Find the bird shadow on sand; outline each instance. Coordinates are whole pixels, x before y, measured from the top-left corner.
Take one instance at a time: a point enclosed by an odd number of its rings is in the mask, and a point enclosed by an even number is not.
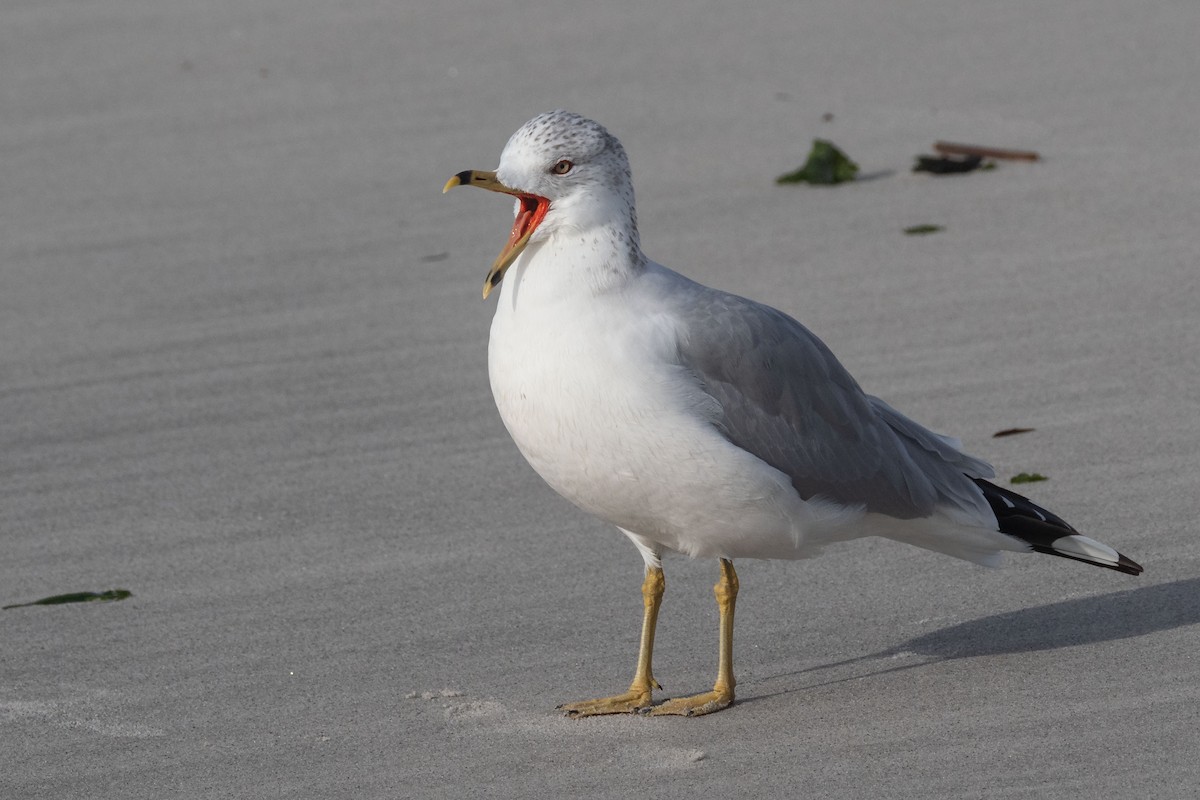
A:
[[[808,684],[802,687],[766,692],[747,698],[746,703],[778,695],[926,666],[940,661],[1048,650],[1132,638],[1200,623],[1200,577],[1056,603],[987,617],[951,626],[913,638],[885,651],[801,670],[762,677],[759,684],[882,659],[894,664],[896,659],[905,657],[906,663],[871,670],[866,673]],[[929,657],[916,663],[907,660],[919,656]]]

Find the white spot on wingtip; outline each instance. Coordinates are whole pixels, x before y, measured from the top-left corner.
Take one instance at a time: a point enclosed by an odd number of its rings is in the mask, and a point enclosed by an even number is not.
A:
[[[1076,534],[1059,538],[1052,543],[1052,548],[1059,552],[1106,564],[1119,564],[1119,555],[1116,550],[1102,543],[1085,536]]]

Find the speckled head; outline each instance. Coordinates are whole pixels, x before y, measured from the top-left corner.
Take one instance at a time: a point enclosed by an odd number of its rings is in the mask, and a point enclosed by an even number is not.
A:
[[[597,122],[561,109],[541,114],[528,121],[511,136],[502,153],[497,175],[506,185],[530,191],[539,191],[549,196],[565,194],[563,189],[581,182],[581,174],[598,178],[608,185],[631,182],[627,157],[619,141]],[[570,174],[554,174],[554,166],[564,160],[569,161],[576,176],[569,180],[562,180]]]
[[[508,243],[493,266],[484,285],[484,297],[501,281],[504,273],[530,242],[543,241],[563,231],[580,233],[605,228],[609,238],[618,242],[630,260],[639,263],[644,259],[640,251],[630,167],[621,143],[600,124],[572,112],[557,110],[535,116],[510,137],[495,172],[466,171],[456,174],[445,187],[468,184],[516,196],[515,222]]]

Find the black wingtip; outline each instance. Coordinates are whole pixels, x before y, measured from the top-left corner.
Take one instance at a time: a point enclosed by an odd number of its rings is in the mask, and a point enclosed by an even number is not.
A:
[[[1142,574],[1143,570],[1142,566],[1122,554],[1118,553],[1119,559],[1119,565],[1113,568],[1120,572],[1127,574],[1136,576]]]
[[[1082,557],[1055,549],[1051,547],[1038,544],[1029,544],[1032,551],[1078,561],[1098,567],[1109,569],[1132,576],[1142,575],[1143,567],[1117,551],[1118,563],[1114,564]],[[1024,541],[1029,542],[1024,537],[1016,536]]]
[[[1109,546],[1084,537],[1064,520],[1019,494],[995,485],[983,479],[975,479],[996,516],[1000,531],[1020,540],[1030,547],[1033,551],[1075,560],[1135,576],[1144,572],[1140,565]],[[1111,561],[1112,555],[1093,552],[1097,546],[1116,556],[1116,564]]]

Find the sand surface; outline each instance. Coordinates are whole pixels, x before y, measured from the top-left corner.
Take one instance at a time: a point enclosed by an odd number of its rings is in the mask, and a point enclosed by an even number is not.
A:
[[[1200,782],[1200,541],[1195,526],[1200,467],[1199,5],[1191,0],[1071,4],[911,2],[611,3],[253,0],[22,1],[0,11],[0,605],[69,592],[130,589],[126,600],[0,611],[0,796],[8,798],[411,798],[442,797],[1187,798]],[[641,560],[628,541],[556,497],[521,460],[493,409],[484,366],[491,305],[478,299],[483,275],[507,235],[509,205],[483,192],[438,193],[452,172],[494,166],[507,136],[531,115],[557,106],[598,118],[623,140],[632,160],[646,252],[697,279],[778,305],[820,333],[868,390],[994,462],[1003,479],[1024,470],[1050,476],[1027,493],[1147,567],[1139,579],[1047,557],[1016,557],[998,572],[879,540],[855,542],[812,562],[742,562],[736,645],[739,704],[707,719],[561,719],[554,705],[625,688],[632,672],[640,615]],[[715,668],[714,564],[670,559],[655,671],[671,694],[707,689]],[[1032,149],[1044,160],[951,179],[910,174],[909,166],[939,138]],[[813,137],[834,139],[870,179],[832,189],[775,186],[772,178],[801,164]],[[946,230],[917,238],[901,230],[925,222]],[[1037,431],[993,440],[1012,425]]]

